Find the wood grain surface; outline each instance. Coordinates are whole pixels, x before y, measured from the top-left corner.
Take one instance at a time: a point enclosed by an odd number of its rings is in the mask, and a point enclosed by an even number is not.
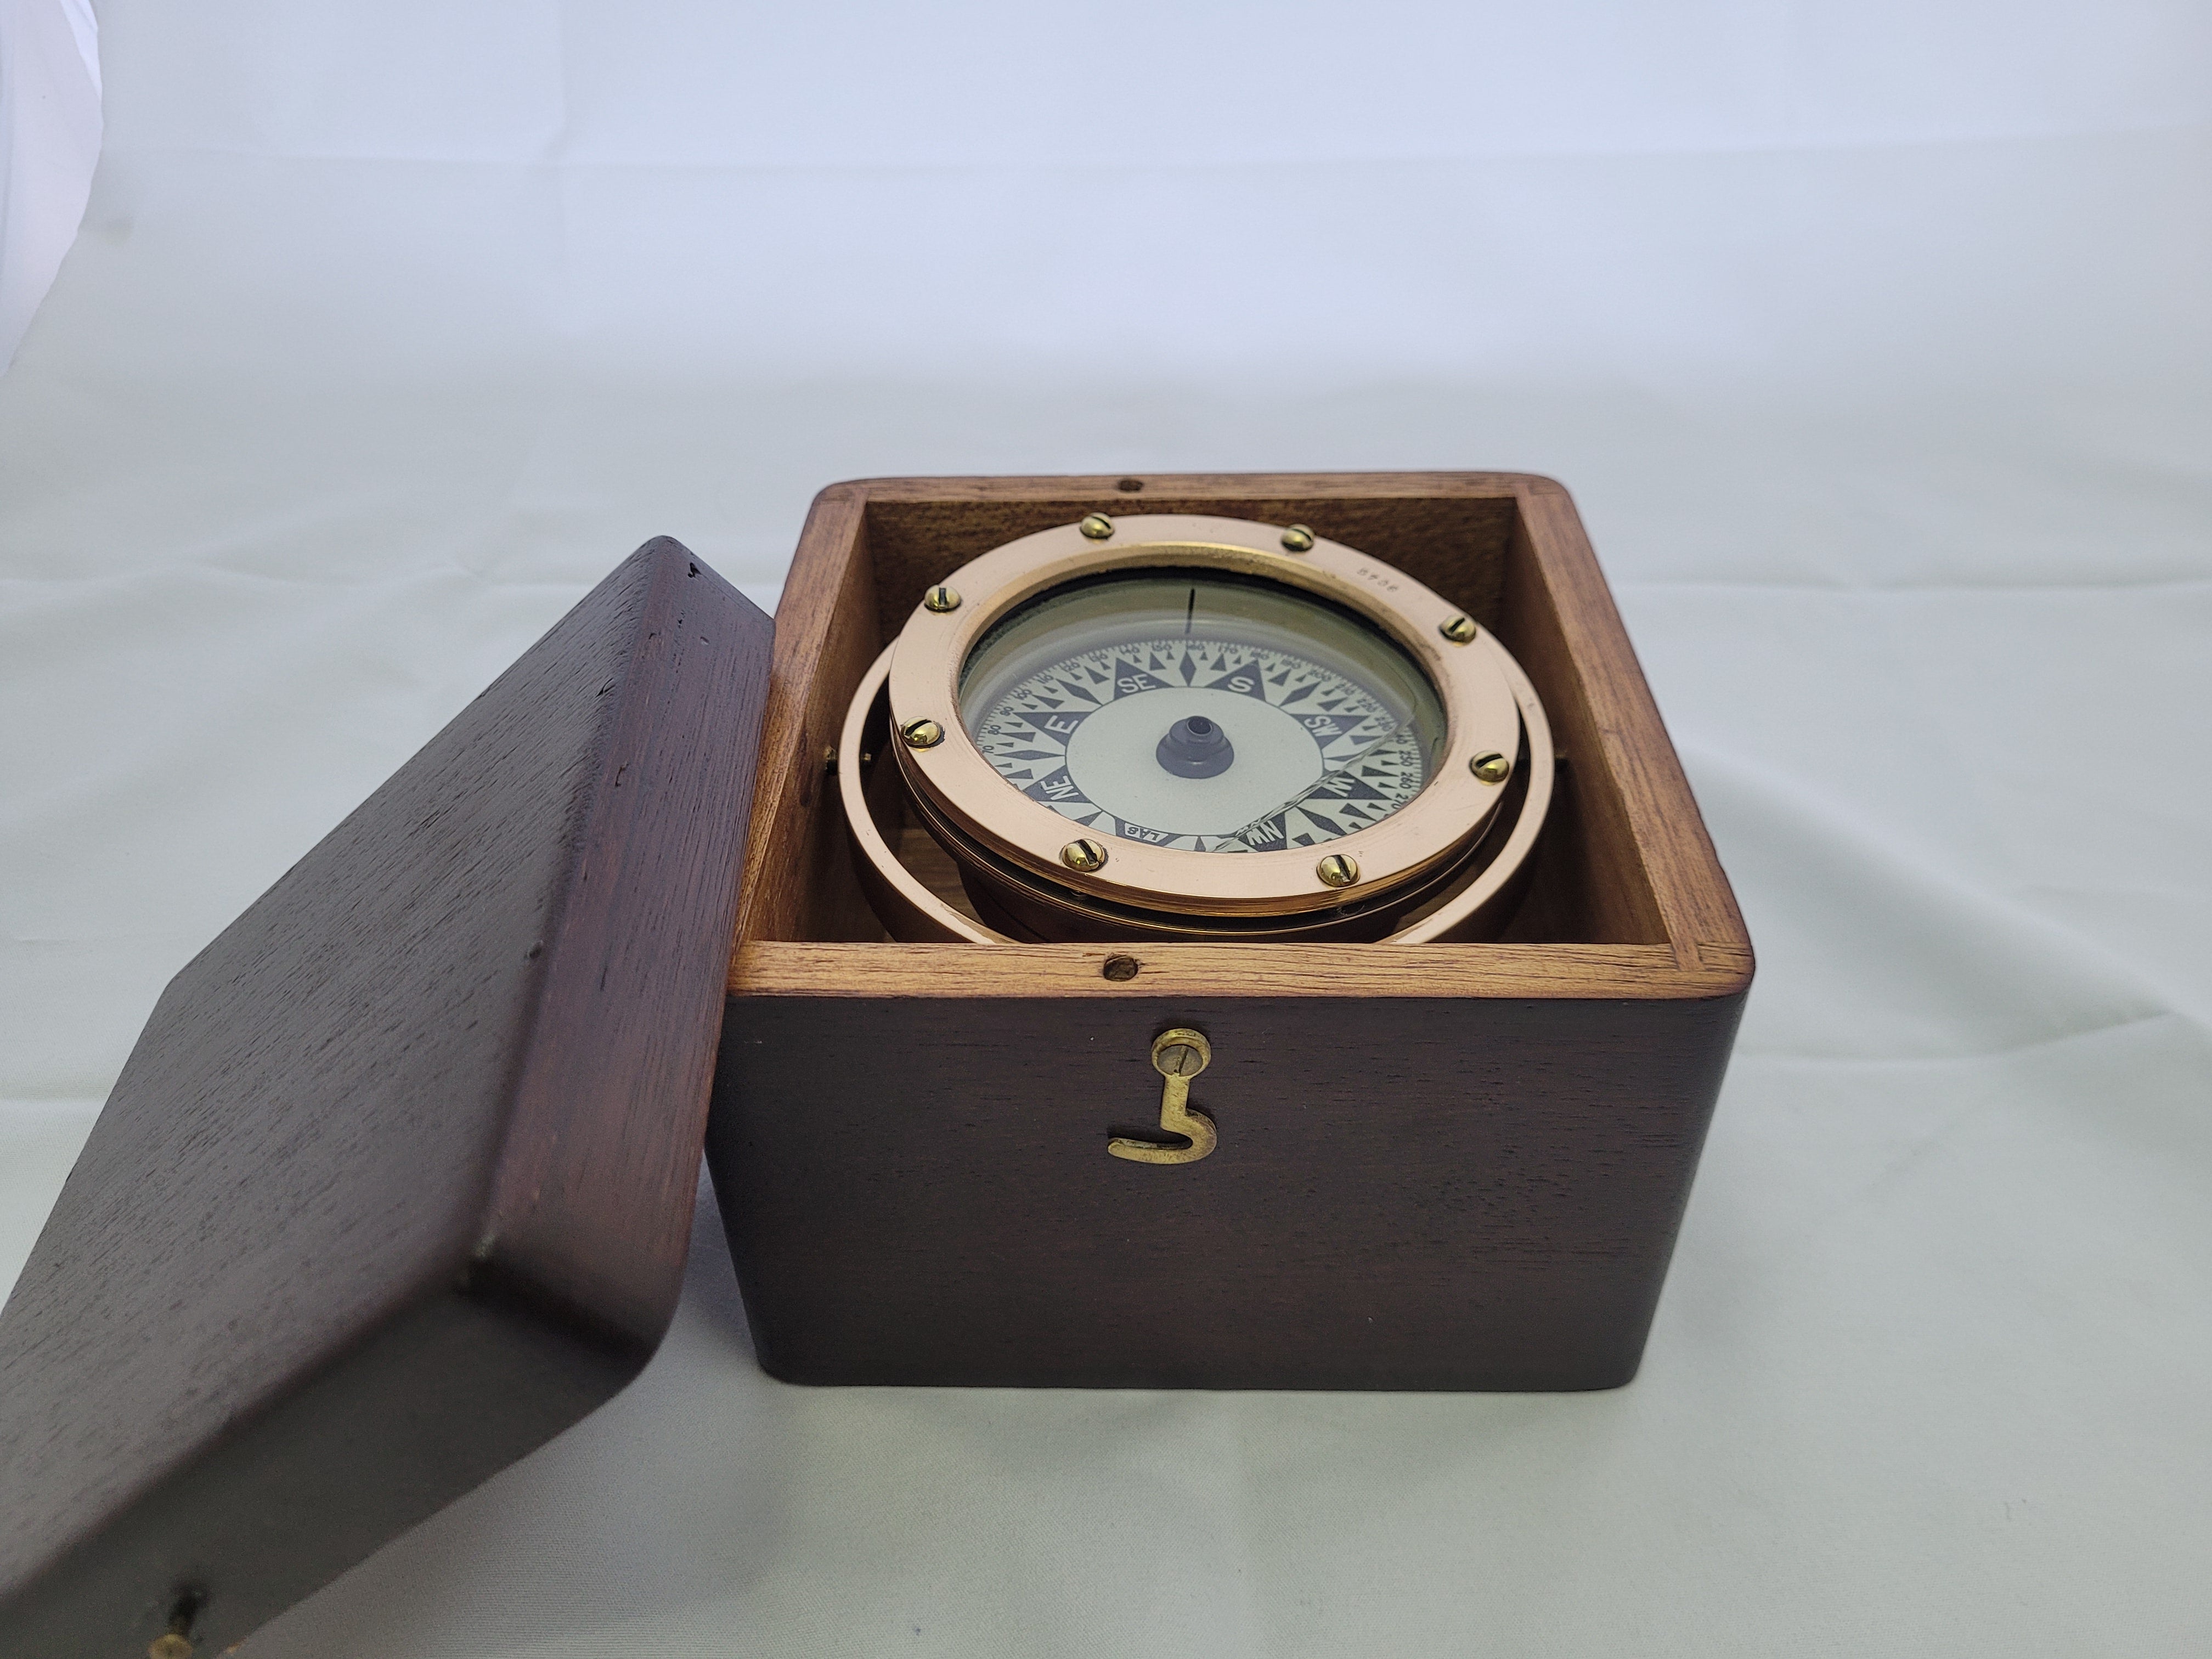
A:
[[[1625,1382],[1639,1357],[1753,969],[1748,938],[1571,501],[1553,480],[1498,472],[863,480],[825,489],[809,518],[779,614],[775,678],[708,1152],[763,1363],[781,1376],[816,1382],[1305,1388],[1595,1388]],[[1495,945],[891,945],[865,906],[823,762],[859,678],[932,583],[1000,541],[1090,513],[1186,512],[1295,522],[1395,562],[1494,629],[1536,684],[1565,757],[1527,901]],[[1151,1038],[1176,1024],[1206,1031],[1217,1057],[1191,1097],[1220,1127],[1220,1148],[1203,1162],[1164,1168],[1108,1158],[1105,1140],[1157,1121]]]
[[[691,1207],[770,643],[768,620],[672,540],[644,546],[184,969],[166,990],[115,1086],[0,1322],[0,1656],[98,1659],[143,1654],[182,1593],[201,1597],[191,1635],[220,1649],[592,1409],[642,1367],[673,1312]]]
[[[766,941],[741,946],[737,973],[746,999],[817,996],[868,999],[895,997],[1037,998],[1218,994],[1232,986],[1242,994],[1299,1000],[1341,996],[1437,998],[1499,996],[1674,1000],[1729,995],[1741,990],[1748,962],[1732,960],[1683,969],[1671,947],[1662,945],[1296,945],[1187,941],[1132,944],[924,944]],[[1115,957],[1137,965],[1127,979],[1107,979],[1103,964]]]
[[[1218,986],[1153,995],[750,999],[731,1006],[708,1150],[762,1364],[789,1382],[927,1385],[1577,1390],[1620,1385],[1635,1374],[1741,1004],[1735,997],[1688,1001],[1331,997],[1289,1001]],[[1154,1132],[1162,1091],[1148,1055],[1153,1036],[1175,1025],[1204,1031],[1214,1058],[1190,1091],[1220,1135],[1212,1157],[1176,1168],[1128,1163],[1107,1155],[1109,1136]]]

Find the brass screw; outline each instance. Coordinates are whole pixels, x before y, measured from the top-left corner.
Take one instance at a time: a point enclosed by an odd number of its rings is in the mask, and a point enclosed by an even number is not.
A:
[[[1310,550],[1315,544],[1316,538],[1310,528],[1302,525],[1291,525],[1282,533],[1281,544],[1287,550],[1293,553],[1304,553]]]
[[[1102,514],[1094,513],[1083,517],[1079,527],[1085,538],[1095,540],[1107,539],[1114,534],[1115,527],[1110,519]]]
[[[1154,1041],[1151,1054],[1154,1066],[1163,1076],[1188,1078],[1197,1074],[1208,1067],[1211,1058],[1210,1044],[1203,1034],[1188,1028],[1176,1028],[1163,1033]]]
[[[167,1631],[149,1643],[147,1651],[149,1659],[191,1659],[197,1646],[191,1635],[191,1628],[206,1601],[204,1590],[196,1588],[186,1588],[176,1592],[167,1621]]]
[[[1463,614],[1451,617],[1440,625],[1440,633],[1449,641],[1455,644],[1465,644],[1474,641],[1478,632],[1477,623]]]
[[[1102,975],[1110,981],[1125,982],[1136,977],[1142,965],[1138,959],[1130,955],[1117,953],[1108,956],[1102,967]]]
[[[912,748],[923,749],[933,747],[942,742],[945,731],[939,722],[927,718],[908,722],[901,727],[902,738]]]
[[[923,602],[925,609],[936,613],[949,612],[957,608],[962,602],[961,595],[949,586],[939,585],[930,587],[926,592]]]
[[[1347,887],[1356,883],[1360,877],[1357,861],[1346,854],[1333,853],[1323,857],[1316,866],[1317,875],[1323,883],[1333,887]]]
[[[1510,775],[1513,764],[1506,756],[1495,751],[1489,751],[1474,757],[1469,762],[1470,770],[1476,778],[1486,784],[1500,784]]]
[[[1093,872],[1102,867],[1108,860],[1107,848],[1098,842],[1087,838],[1079,838],[1065,845],[1060,851],[1060,856],[1062,862],[1073,870],[1085,872]]]

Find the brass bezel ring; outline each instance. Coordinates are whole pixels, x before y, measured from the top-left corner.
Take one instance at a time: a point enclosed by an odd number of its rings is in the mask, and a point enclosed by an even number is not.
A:
[[[892,647],[888,681],[892,726],[928,719],[944,726],[945,740],[925,749],[891,744],[907,785],[978,841],[1013,863],[1060,885],[1118,904],[1198,915],[1273,915],[1327,908],[1411,882],[1465,850],[1498,807],[1502,793],[1469,773],[1468,759],[1490,749],[1516,753],[1522,738],[1517,664],[1486,629],[1458,644],[1441,632],[1462,611],[1401,572],[1340,544],[1316,537],[1310,552],[1285,552],[1281,526],[1199,515],[1140,515],[1114,520],[1110,538],[1098,539],[1070,523],[996,547],[946,577],[944,584],[969,596],[957,611],[936,612],[918,603]],[[1315,848],[1229,854],[1170,848],[1116,836],[1102,869],[1077,872],[1060,861],[1073,821],[1009,787],[968,733],[957,702],[959,675],[975,643],[996,623],[1028,599],[1077,578],[1148,568],[1210,568],[1253,575],[1331,599],[1374,623],[1413,657],[1436,688],[1446,717],[1446,741],[1419,795],[1382,822],[1328,842],[1324,849],[1356,859],[1362,878],[1352,888],[1329,887],[1316,874]]]
[[[1437,908],[1383,940],[1390,944],[1419,944],[1490,937],[1495,933],[1489,910],[1508,894],[1529,860],[1546,821],[1555,789],[1556,752],[1547,718],[1533,684],[1517,662],[1507,656],[1508,674],[1521,714],[1526,748],[1526,793],[1505,842],[1485,866]],[[1506,783],[1484,786],[1504,793]]]
[[[881,653],[855,690],[842,730],[836,758],[841,802],[855,852],[857,872],[874,911],[894,939],[905,943],[957,942],[1011,944],[1009,937],[963,915],[935,895],[904,865],[878,829],[866,793],[869,772],[863,760],[866,729],[887,678],[896,644]],[[1535,690],[1516,663],[1511,673],[1527,744],[1527,792],[1505,842],[1491,860],[1431,910],[1379,941],[1387,944],[1418,944],[1488,937],[1494,930],[1489,912],[1509,890],[1527,862],[1545,823],[1554,786],[1554,751],[1548,723]],[[1203,938],[1202,927],[1193,927],[1189,938]],[[894,764],[885,757],[876,764]]]
[[[903,943],[963,942],[1009,943],[1007,937],[965,916],[934,895],[900,860],[878,828],[866,792],[867,772],[862,757],[864,733],[898,647],[896,641],[885,648],[862,678],[849,705],[836,755],[837,781],[848,831],[857,854],[855,868],[873,910],[893,939]],[[890,764],[887,757],[878,757],[876,764]]]

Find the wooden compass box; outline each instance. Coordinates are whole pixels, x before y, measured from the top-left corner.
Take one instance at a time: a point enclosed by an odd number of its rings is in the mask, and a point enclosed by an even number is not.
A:
[[[184,1642],[216,1651],[596,1407],[647,1364],[676,1308],[703,1135],[763,1364],[806,1382],[1322,1389],[1582,1389],[1624,1383],[1637,1369],[1752,968],[1743,927],[1567,495],[1547,479],[1491,473],[871,481],[825,490],[809,519],[775,626],[677,542],[641,547],[175,976],[136,1044],[0,1317],[0,1659],[95,1659]],[[995,544],[1091,512],[1139,509],[1296,521],[1401,566],[1495,629],[1538,687],[1565,763],[1528,898],[1505,940],[1485,945],[905,945],[886,942],[860,895],[825,762],[855,684],[927,585]],[[1167,1167],[1109,1157],[1107,1139],[1158,1122],[1152,1038],[1177,1025],[1205,1032],[1213,1059],[1192,1091],[1220,1138],[1203,1161]]]
[[[708,1150],[762,1364],[777,1377],[803,1382],[1301,1389],[1585,1389],[1624,1384],[1637,1370],[1753,969],[1743,924],[1571,501],[1559,483],[1528,474],[1408,473],[878,479],[833,485],[815,501],[781,603]],[[1528,896],[1503,942],[1487,944],[908,945],[888,942],[859,890],[828,761],[855,685],[930,585],[994,544],[1092,513],[1192,513],[1297,523],[1401,567],[1493,629],[1541,695],[1564,758]],[[1148,1047],[1169,1026],[1204,1030],[1214,1055],[1191,1097],[1217,1121],[1219,1148],[1202,1163],[1163,1168],[1110,1158],[1107,1139],[1155,1122],[1160,1091]]]

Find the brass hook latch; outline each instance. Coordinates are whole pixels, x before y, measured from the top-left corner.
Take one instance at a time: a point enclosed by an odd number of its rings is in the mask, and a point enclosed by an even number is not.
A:
[[[1112,1156],[1127,1160],[1160,1164],[1189,1164],[1206,1158],[1215,1150],[1218,1136],[1212,1119],[1188,1105],[1190,1080],[1209,1066],[1212,1050],[1206,1036],[1194,1030],[1178,1028],[1164,1032],[1152,1042],[1151,1061],[1164,1079],[1158,1127],[1163,1134],[1186,1141],[1188,1145],[1164,1145],[1125,1137],[1109,1138],[1108,1150]]]

